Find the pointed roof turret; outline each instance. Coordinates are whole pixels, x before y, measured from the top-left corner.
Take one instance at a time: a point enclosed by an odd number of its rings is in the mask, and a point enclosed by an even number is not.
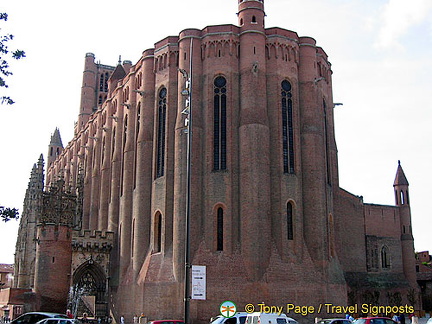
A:
[[[394,181],[394,185],[392,186],[406,185],[408,186],[409,184],[402,168],[399,159],[398,164],[398,166],[395,179]]]
[[[51,138],[50,145],[54,146],[58,146],[63,148],[62,140],[61,139],[60,132],[58,128],[56,128],[54,132],[51,136]]]
[[[126,76],[126,73],[122,65],[121,66],[121,62],[118,63],[120,64],[118,64],[110,77],[110,81],[114,81],[120,80]]]

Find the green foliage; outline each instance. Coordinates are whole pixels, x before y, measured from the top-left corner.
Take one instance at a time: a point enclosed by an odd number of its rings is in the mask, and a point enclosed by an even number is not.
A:
[[[19,214],[18,209],[14,208],[9,208],[2,206],[0,206],[0,216],[2,220],[2,221],[6,222],[12,219],[16,219],[16,221],[19,217]]]
[[[0,87],[8,88],[5,78],[13,74],[9,69],[9,64],[7,60],[9,58],[13,59],[18,60],[25,57],[25,52],[21,50],[9,51],[7,42],[13,40],[14,36],[10,34],[2,35],[0,33]],[[11,105],[15,102],[8,96],[0,96],[1,104],[7,104]],[[7,21],[8,17],[7,13],[0,13],[0,21]]]

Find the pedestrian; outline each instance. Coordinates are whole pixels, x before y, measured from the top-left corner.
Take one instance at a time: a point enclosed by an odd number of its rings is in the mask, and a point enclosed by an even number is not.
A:
[[[120,324],[125,324],[125,319],[123,315],[120,317]]]
[[[417,315],[415,314],[413,314],[411,318],[411,324],[419,324],[419,319]]]
[[[399,320],[400,324],[405,324],[406,320],[405,322],[405,316],[402,312],[399,317]]]
[[[138,321],[139,323],[140,324],[145,324],[147,323],[147,319],[144,314],[145,313],[141,313],[141,314]]]
[[[88,316],[87,313],[83,313],[83,316],[81,320],[82,323],[89,323],[89,320],[87,316]]]

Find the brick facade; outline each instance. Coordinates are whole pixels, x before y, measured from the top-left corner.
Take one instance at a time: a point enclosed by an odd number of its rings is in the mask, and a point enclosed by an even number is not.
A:
[[[378,290],[379,304],[388,304],[388,292],[399,293],[406,304],[409,289],[416,290],[413,243],[412,236],[402,236],[404,228],[410,232],[409,203],[386,206],[365,204],[362,200],[339,187],[333,113],[332,70],[326,54],[311,37],[299,37],[295,32],[280,28],[264,28],[264,2],[260,0],[240,0],[239,5],[239,25],[209,26],[201,30],[187,29],[156,43],[153,49],[146,50],[134,66],[128,62],[112,67],[95,64],[93,54],[86,54],[80,112],[74,137],[55,160],[47,166],[46,184],[52,184],[61,173],[68,188],[83,192],[78,194],[80,210],[77,230],[108,231],[113,235],[109,266],[107,270],[110,312],[117,320],[122,313],[130,320],[134,314],[145,313],[150,319],[183,317],[183,299],[186,193],[186,152],[187,138],[184,113],[186,97],[181,94],[186,85],[179,68],[190,74],[193,118],[191,185],[191,245],[192,263],[207,266],[207,301],[191,301],[191,317],[194,322],[204,322],[219,313],[219,304],[225,300],[234,300],[240,309],[247,303],[275,305],[295,304],[316,306],[323,302],[341,305],[364,302]],[[395,183],[395,190],[408,191],[407,183]],[[388,258],[383,269],[382,255]],[[75,264],[70,273],[74,279]],[[400,285],[391,290],[394,282]]]

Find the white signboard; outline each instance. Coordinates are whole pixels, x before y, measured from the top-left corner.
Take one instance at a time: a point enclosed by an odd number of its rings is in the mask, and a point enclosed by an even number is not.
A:
[[[206,266],[202,266],[192,265],[192,299],[202,300],[206,300]]]

